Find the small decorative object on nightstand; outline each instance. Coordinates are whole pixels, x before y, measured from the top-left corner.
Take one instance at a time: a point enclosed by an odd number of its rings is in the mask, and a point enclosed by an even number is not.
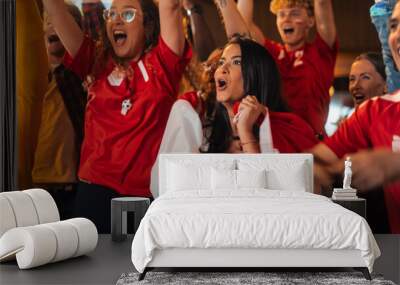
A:
[[[112,241],[124,241],[127,237],[127,212],[134,212],[134,229],[135,233],[139,225],[141,220],[144,216],[150,204],[150,199],[146,198],[138,197],[123,197],[121,198],[116,198],[112,199],[111,204],[111,231]]]
[[[350,210],[358,214],[364,218],[366,218],[366,200],[361,198],[357,198],[357,190],[351,187],[352,172],[351,168],[352,164],[350,157],[347,157],[344,163],[345,165],[343,185],[343,188],[334,188],[332,196],[332,201],[340,205],[345,208]]]
[[[344,163],[345,164],[344,177],[343,184],[343,188],[334,188],[333,194],[332,195],[332,199],[345,200],[353,200],[358,198],[357,195],[357,190],[351,187],[352,172],[351,168],[352,164],[350,157],[347,157]]]

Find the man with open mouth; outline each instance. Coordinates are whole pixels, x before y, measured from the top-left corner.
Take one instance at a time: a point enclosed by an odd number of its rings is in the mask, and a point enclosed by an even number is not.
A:
[[[318,137],[322,138],[325,134],[324,126],[327,118],[330,100],[329,92],[334,76],[334,69],[338,48],[333,11],[331,0],[272,0],[270,4],[270,11],[276,15],[276,24],[283,43],[276,43],[265,37],[259,28],[253,21],[253,0],[238,0],[237,8],[233,0],[216,1],[223,17],[228,36],[229,38],[236,33],[249,35],[261,44],[265,46],[275,59],[281,73],[283,84],[283,94],[291,110],[309,123]],[[317,33],[313,42],[307,43],[308,35],[315,25]]]
[[[59,210],[61,219],[67,219],[72,217],[72,213],[77,184],[77,170],[79,158],[79,152],[83,137],[83,122],[86,100],[86,93],[83,88],[81,79],[62,65],[63,58],[66,51],[47,14],[43,14],[43,28],[45,44],[49,66],[49,84],[41,102],[41,117],[32,170],[32,180],[35,186],[46,189],[53,197]],[[67,10],[81,29],[82,17],[79,8],[70,3],[66,3]]]

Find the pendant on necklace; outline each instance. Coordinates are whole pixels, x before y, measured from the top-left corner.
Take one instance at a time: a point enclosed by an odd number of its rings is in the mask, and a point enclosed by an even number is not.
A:
[[[130,99],[126,99],[122,102],[121,107],[121,115],[126,116],[128,112],[132,107],[132,104]]]

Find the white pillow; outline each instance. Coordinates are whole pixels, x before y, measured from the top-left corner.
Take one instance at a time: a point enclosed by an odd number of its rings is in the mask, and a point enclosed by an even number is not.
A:
[[[267,173],[265,169],[261,169],[263,170],[236,170],[237,180],[236,178],[237,184],[237,188],[267,188]]]
[[[273,160],[251,159],[238,159],[238,170],[255,170],[266,169],[267,182],[267,186],[266,188],[274,190],[301,191],[306,191],[309,187],[307,167],[305,160],[293,159],[279,159]]]
[[[197,190],[211,190],[211,168],[229,170],[235,169],[235,160],[209,160],[202,161],[180,160],[168,161],[167,166],[167,191],[174,191]]]
[[[212,167],[211,170],[211,189],[214,190],[222,189],[229,190],[236,190],[236,184],[237,186],[236,179],[236,170],[231,170],[217,169]]]
[[[238,190],[242,188],[266,188],[266,172],[264,169],[260,170],[249,170],[251,171],[243,170],[224,170],[212,168],[211,171],[211,178],[212,184],[211,188],[214,190]]]

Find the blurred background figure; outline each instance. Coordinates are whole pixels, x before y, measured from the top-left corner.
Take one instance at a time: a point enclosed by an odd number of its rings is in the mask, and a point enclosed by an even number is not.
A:
[[[382,57],[379,53],[369,52],[360,55],[355,59],[351,67],[349,75],[349,91],[353,99],[355,108],[365,101],[376,96],[381,96],[387,93],[387,89],[385,67]]]
[[[201,78],[203,71],[202,62],[205,62],[212,51],[216,48],[216,44],[213,38],[213,36],[210,30],[205,17],[202,6],[199,4],[203,1],[195,0],[182,0],[183,16],[183,24],[186,38],[191,45],[193,50],[193,55],[191,60],[187,66],[180,84],[180,94],[193,90],[197,90],[201,89]]]
[[[49,84],[42,100],[41,118],[32,172],[32,179],[34,186],[46,189],[53,197],[58,207],[62,219],[72,218],[72,214],[78,179],[77,174],[80,154],[80,150],[84,135],[84,118],[87,94],[83,87],[81,79],[63,65],[63,60],[66,50],[54,28],[45,10],[43,16],[43,26],[45,45],[48,57],[49,73]],[[66,0],[65,4],[68,11],[72,16],[78,26],[90,37],[98,40],[101,35],[103,5],[99,0],[83,0],[82,9],[85,13],[83,18],[78,7]]]
[[[376,96],[381,96],[387,93],[387,88],[385,66],[381,54],[374,52],[366,52],[356,57],[351,66],[348,79],[349,82],[348,87],[349,94],[351,95],[351,101],[349,96],[344,96],[342,102],[343,106],[339,106],[340,110],[336,122],[332,122],[336,129],[341,123],[345,119],[355,111],[353,110],[365,101]],[[334,104],[330,111],[332,114],[332,108],[338,108]],[[333,134],[333,131],[328,133]]]

